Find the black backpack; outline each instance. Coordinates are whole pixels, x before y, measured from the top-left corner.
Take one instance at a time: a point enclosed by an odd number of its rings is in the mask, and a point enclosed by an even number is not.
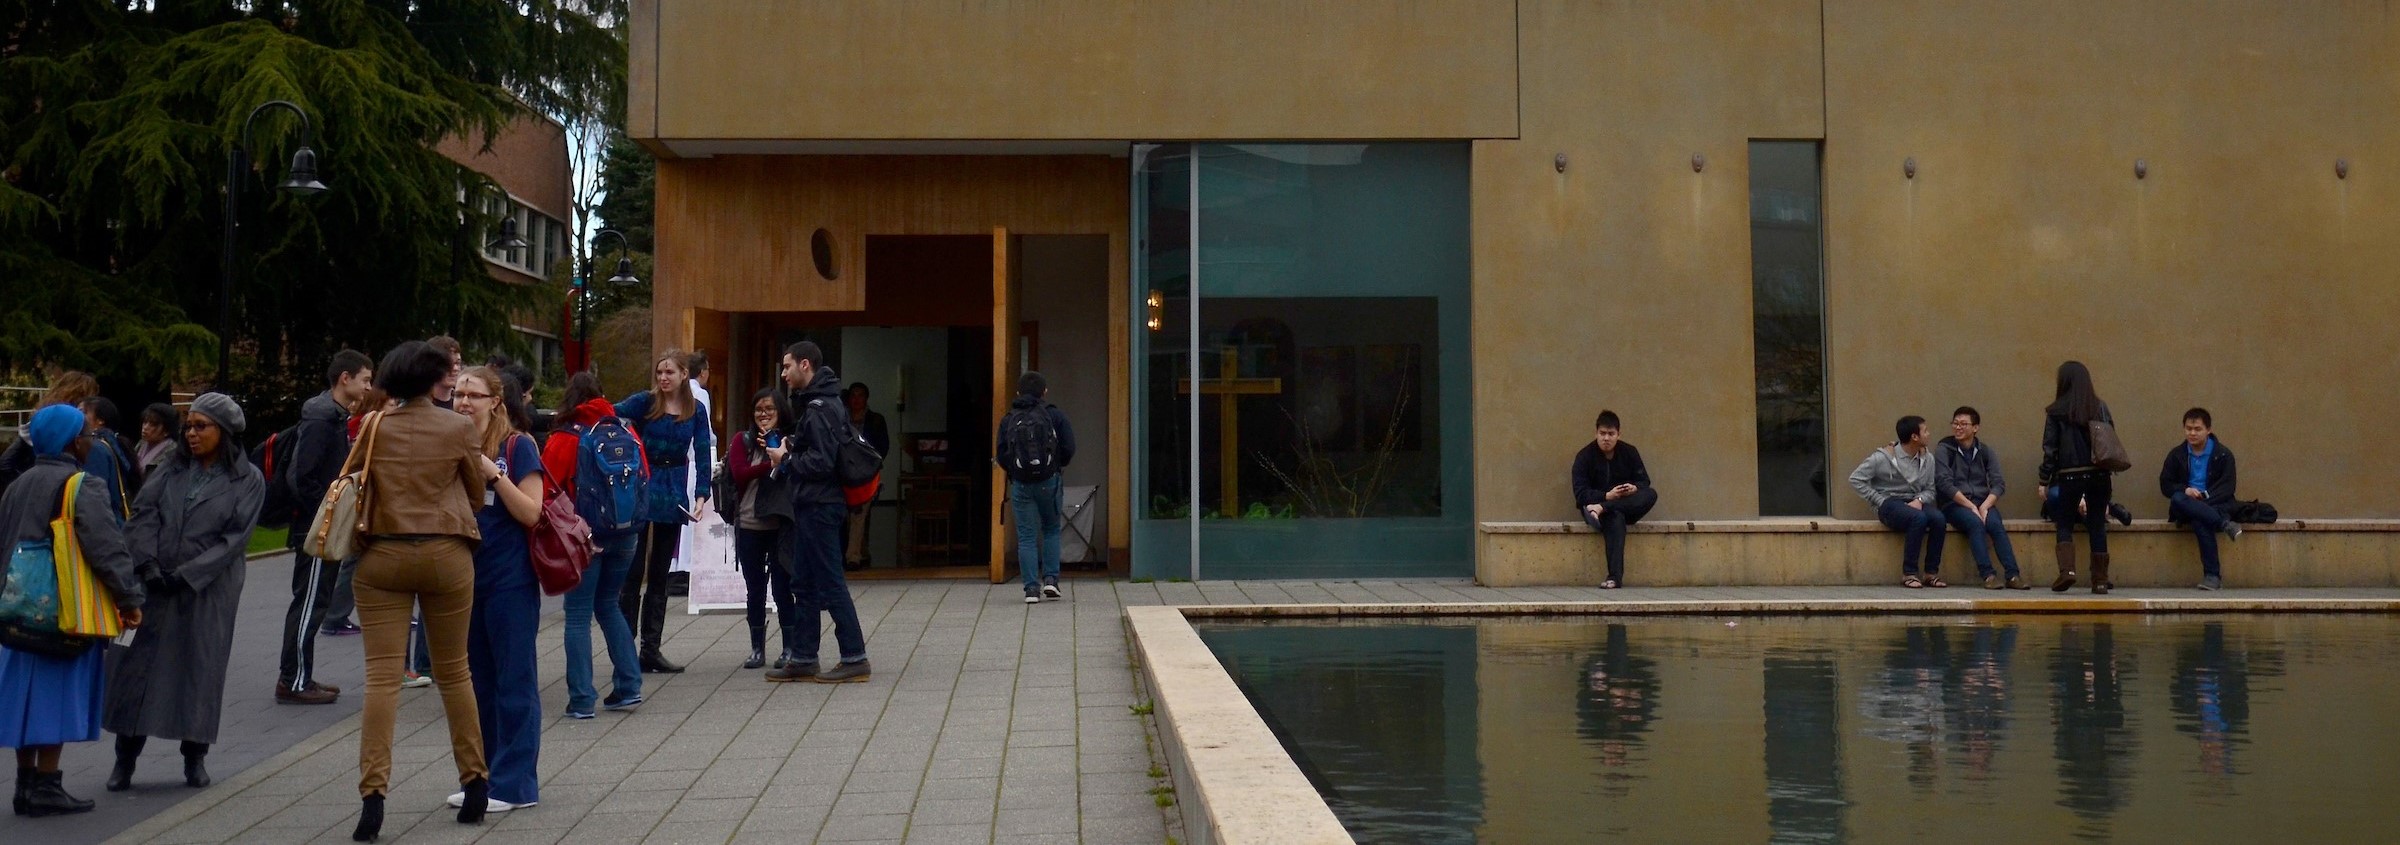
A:
[[[879,479],[882,471],[883,457],[866,439],[863,433],[844,419],[841,429],[847,436],[840,445],[835,456],[837,478],[846,491]]]
[[[2230,510],[2229,519],[2236,523],[2259,524],[2273,524],[2279,520],[2279,512],[2272,504],[2255,500],[2241,501],[2237,500]]]
[[[295,424],[270,436],[249,452],[250,461],[260,470],[264,483],[264,496],[254,524],[261,527],[280,528],[289,526],[298,507],[296,492],[290,476],[290,468],[296,453],[300,423]]]
[[[1057,474],[1059,438],[1047,406],[1037,405],[1030,408],[1013,409],[1001,420],[998,462],[1010,480],[1028,483],[1044,481]]]

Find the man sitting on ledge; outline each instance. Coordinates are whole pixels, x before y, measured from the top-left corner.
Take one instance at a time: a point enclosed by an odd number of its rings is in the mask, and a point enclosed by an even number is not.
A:
[[[2236,462],[2231,450],[2215,438],[2212,432],[2213,421],[2207,409],[2195,407],[2186,411],[2183,420],[2185,441],[2169,452],[2159,477],[2160,489],[2170,499],[2169,519],[2190,527],[2197,539],[2204,577],[2198,585],[2199,590],[2214,591],[2221,587],[2220,562],[2216,534],[2222,530],[2230,539],[2238,539],[2242,529],[2228,517],[2235,502]]]
[[[1656,504],[1657,496],[1638,450],[1618,439],[1621,429],[1619,417],[1612,411],[1603,409],[1596,418],[1593,442],[1585,444],[1574,459],[1570,483],[1584,521],[1603,536],[1608,578],[1599,585],[1604,589],[1615,589],[1623,584],[1625,543],[1628,526],[1641,520]]]
[[[1889,528],[1904,533],[1902,586],[1911,588],[1948,586],[1938,573],[1945,537],[1946,521],[1936,505],[1935,493],[1937,466],[1927,442],[1926,419],[1912,415],[1901,418],[1895,425],[1896,443],[1872,451],[1848,478],[1853,489],[1876,509],[1879,520]],[[1924,563],[1922,578],[1918,568],[1921,549]]]

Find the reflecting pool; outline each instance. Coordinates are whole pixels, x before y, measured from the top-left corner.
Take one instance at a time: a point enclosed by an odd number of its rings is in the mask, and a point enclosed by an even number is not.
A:
[[[2400,759],[2400,619],[2365,615],[1655,618],[1393,621],[1195,621],[1195,626],[1353,835],[1365,843],[1696,842],[2331,842],[2400,841],[2400,804],[2388,788]]]

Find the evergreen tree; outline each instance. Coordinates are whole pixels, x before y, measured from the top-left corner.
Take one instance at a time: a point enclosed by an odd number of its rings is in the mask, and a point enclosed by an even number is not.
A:
[[[619,134],[612,140],[602,165],[601,180],[603,193],[597,212],[604,226],[622,231],[632,251],[648,254],[654,251],[654,207],[656,172],[656,160],[647,149]]]
[[[259,113],[248,151],[253,170],[242,175],[235,271],[234,384],[254,401],[283,404],[318,389],[324,360],[344,346],[378,352],[403,339],[448,331],[474,347],[516,351],[522,342],[509,323],[520,310],[555,307],[563,292],[491,280],[478,249],[496,221],[471,202],[490,181],[432,149],[444,137],[492,138],[521,109],[559,115],[618,109],[626,59],[621,35],[598,21],[622,21],[624,0],[303,0],[289,3],[189,0],[0,0],[0,52],[0,302],[0,371],[62,366],[95,370],[112,389],[206,376],[214,367],[226,161],[254,107],[272,100],[289,100],[308,114],[324,195],[302,197],[275,191],[301,141],[298,122],[281,109]]]

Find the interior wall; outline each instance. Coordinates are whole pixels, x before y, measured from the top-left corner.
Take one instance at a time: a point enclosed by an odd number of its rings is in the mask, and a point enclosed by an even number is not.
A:
[[[901,560],[898,551],[900,474],[914,469],[903,445],[910,434],[941,433],[947,420],[948,329],[941,327],[898,327],[854,326],[840,328],[842,359],[833,364],[846,383],[865,383],[869,389],[869,409],[884,416],[894,445],[886,458],[875,517],[871,522],[870,555],[878,566],[889,567]]]
[[[1108,467],[1106,444],[1110,441],[1109,386],[1108,240],[1097,236],[1026,236],[1019,240],[1020,272],[1019,321],[1038,324],[1038,366],[1049,386],[1049,400],[1067,414],[1078,441],[1078,456],[1065,472],[1065,486],[1099,486],[1092,523],[1096,534],[1103,534],[1108,523]],[[1106,546],[1105,536],[1092,536],[1094,546]]]

